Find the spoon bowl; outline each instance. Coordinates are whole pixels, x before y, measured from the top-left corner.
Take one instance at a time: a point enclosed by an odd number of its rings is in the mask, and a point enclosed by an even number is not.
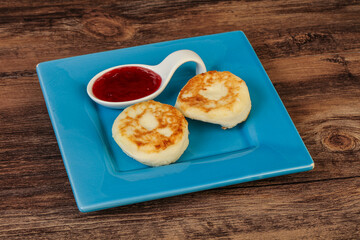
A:
[[[183,64],[187,62],[196,62],[196,74],[200,74],[206,72],[206,67],[199,55],[194,52],[190,50],[180,50],[172,53],[165,58],[162,62],[157,65],[131,64],[121,65],[113,67],[107,69],[102,71],[94,76],[90,81],[87,86],[87,92],[90,98],[97,103],[103,106],[116,109],[122,109],[134,104],[145,101],[153,99],[159,95],[165,88],[168,84],[177,68]],[[106,73],[118,68],[122,68],[123,67],[139,67],[143,68],[148,69],[158,74],[161,78],[161,83],[158,89],[154,92],[144,97],[128,101],[115,102],[107,101],[102,100],[96,97],[93,92],[93,86],[97,79],[98,79]]]

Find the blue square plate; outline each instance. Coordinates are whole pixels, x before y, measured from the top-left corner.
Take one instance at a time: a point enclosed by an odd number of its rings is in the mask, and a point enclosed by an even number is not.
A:
[[[43,93],[76,201],[80,211],[86,212],[171,196],[265,178],[309,170],[313,168],[313,162],[294,125],[255,53],[243,32],[238,31],[178,40],[73,57],[41,63],[36,67]],[[245,80],[248,86],[252,102],[252,109],[247,121],[231,129],[222,130],[220,126],[197,121],[189,120],[189,147],[178,161],[171,165],[153,168],[141,164],[125,155],[113,140],[111,136],[112,123],[121,111],[105,108],[96,104],[87,96],[86,87],[90,79],[99,72],[107,68],[123,64],[136,63],[153,65],[157,64],[172,52],[183,49],[193,50],[200,55],[209,70],[229,71]],[[186,63],[178,69],[164,92],[154,100],[173,105],[180,90],[195,73],[195,63]]]

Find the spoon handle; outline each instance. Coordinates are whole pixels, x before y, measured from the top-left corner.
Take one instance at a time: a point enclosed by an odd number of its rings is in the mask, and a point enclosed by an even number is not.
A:
[[[170,79],[171,77],[178,67],[187,62],[195,62],[196,64],[196,74],[200,74],[206,72],[206,67],[203,61],[198,54],[190,50],[180,50],[172,53],[167,56],[161,63],[156,66],[155,66],[158,70],[159,73],[163,73],[164,74],[163,78],[166,79]]]

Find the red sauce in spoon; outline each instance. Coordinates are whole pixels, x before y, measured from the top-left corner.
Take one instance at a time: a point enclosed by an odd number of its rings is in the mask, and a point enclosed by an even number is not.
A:
[[[161,77],[156,73],[148,69],[140,67],[132,66],[127,67],[122,67],[114,69],[106,73],[101,76],[94,82],[92,90],[95,97],[101,100],[112,102],[120,102],[133,100],[141,98],[149,95],[153,93],[160,87],[161,81]]]

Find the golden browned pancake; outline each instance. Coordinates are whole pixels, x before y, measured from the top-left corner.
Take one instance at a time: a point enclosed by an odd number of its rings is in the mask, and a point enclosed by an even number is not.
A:
[[[127,108],[118,116],[114,122],[112,130],[113,138],[126,154],[138,161],[149,166],[157,166],[169,164],[175,162],[183,153],[189,144],[188,135],[188,124],[184,116],[175,107],[151,100],[150,101],[138,103]]]
[[[222,72],[212,71],[211,71],[197,75],[188,81],[188,82],[180,92],[175,105],[185,116],[194,119],[222,125],[225,128],[231,128],[235,126],[239,123],[246,120],[251,108],[251,104],[249,92],[246,83],[241,79],[235,75],[227,71]]]

